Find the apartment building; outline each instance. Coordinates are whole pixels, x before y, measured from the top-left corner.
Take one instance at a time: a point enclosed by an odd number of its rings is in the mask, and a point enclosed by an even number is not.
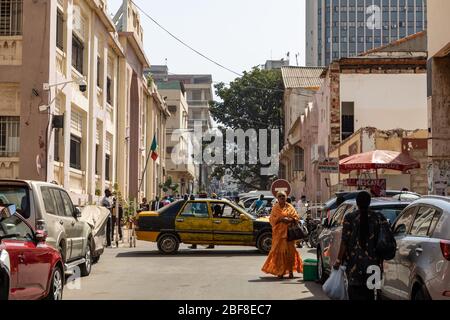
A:
[[[156,82],[158,90],[165,101],[171,116],[167,121],[166,128],[166,176],[171,177],[173,182],[179,185],[178,190],[180,194],[190,194],[194,192],[194,187],[197,182],[196,179],[194,161],[194,151],[188,124],[189,106],[188,108],[186,90],[182,81],[167,81],[165,82]]]
[[[428,167],[429,193],[432,194],[450,196],[450,36],[447,30],[450,30],[450,21],[447,16],[450,11],[450,1],[444,0],[433,0],[429,2],[428,18],[429,22],[428,37],[428,115],[430,135],[429,146],[429,160]]]
[[[426,29],[427,19],[427,0],[306,0],[306,66],[326,66],[336,59],[355,56],[368,50],[379,47]]]

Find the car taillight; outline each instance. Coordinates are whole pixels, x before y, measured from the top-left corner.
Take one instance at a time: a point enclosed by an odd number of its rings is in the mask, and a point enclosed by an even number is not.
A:
[[[446,260],[450,261],[450,241],[441,241],[441,247],[442,253],[443,255]]]

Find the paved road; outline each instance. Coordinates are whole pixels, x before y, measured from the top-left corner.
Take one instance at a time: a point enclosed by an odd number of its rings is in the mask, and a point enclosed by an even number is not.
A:
[[[138,242],[137,248],[131,248],[108,249],[102,257],[100,263],[95,265],[90,276],[81,280],[81,289],[73,290],[65,289],[64,298],[70,300],[183,300],[187,299],[196,300],[208,299],[215,300],[251,300],[310,299],[319,300],[326,299],[319,285],[315,283],[304,282],[300,274],[296,279],[280,281],[272,276],[267,276],[260,271],[266,257],[253,248],[239,247],[218,247],[213,250],[207,250],[200,246],[198,250],[191,250],[182,245],[180,252],[174,256],[162,256],[157,252],[156,245],[144,242]],[[302,249],[302,258],[314,257],[313,250]]]

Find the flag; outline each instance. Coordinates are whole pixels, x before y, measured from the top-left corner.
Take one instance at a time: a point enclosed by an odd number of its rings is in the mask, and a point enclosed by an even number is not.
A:
[[[158,145],[156,137],[156,134],[153,139],[152,145],[151,148],[152,153],[151,154],[151,158],[155,161],[157,160],[159,156],[157,152],[155,151],[158,149]]]

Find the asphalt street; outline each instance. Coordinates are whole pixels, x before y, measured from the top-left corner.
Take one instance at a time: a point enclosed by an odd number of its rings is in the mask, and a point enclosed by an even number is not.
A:
[[[198,250],[191,250],[186,246],[182,245],[178,254],[171,256],[164,256],[159,254],[155,244],[139,241],[136,248],[123,247],[116,249],[107,249],[98,264],[94,265],[91,275],[80,280],[79,285],[70,285],[65,288],[64,299],[69,300],[223,300],[296,300],[304,299],[315,300],[327,299],[323,293],[320,285],[313,282],[304,282],[302,275],[296,275],[295,279],[281,281],[274,277],[266,275],[260,271],[266,257],[258,252],[255,248],[241,247],[217,247],[213,249],[206,249],[200,245]],[[303,259],[315,257],[314,250],[308,249],[300,250]]]

